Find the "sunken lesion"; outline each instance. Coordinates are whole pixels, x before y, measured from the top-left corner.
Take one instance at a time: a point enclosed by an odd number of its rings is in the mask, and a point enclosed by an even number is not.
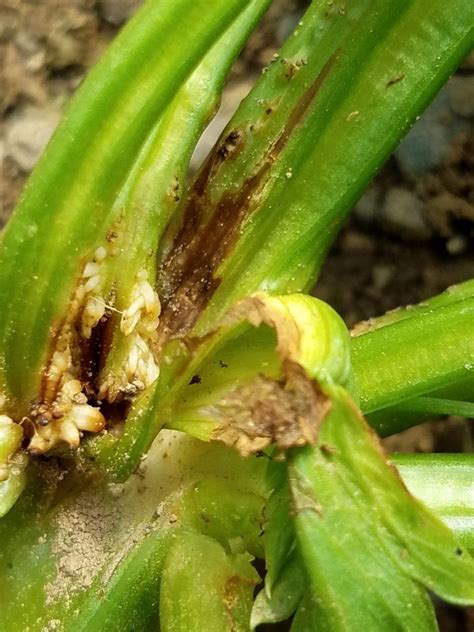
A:
[[[159,263],[156,288],[139,272],[128,304],[117,319],[113,287],[104,271],[118,238],[117,225],[106,233],[105,245],[97,249],[92,259],[83,266],[66,315],[52,336],[50,354],[44,370],[40,394],[32,406],[29,417],[29,450],[40,454],[61,446],[78,447],[83,432],[99,432],[108,424],[103,411],[109,406],[132,400],[158,379],[160,351],[167,340],[188,334],[220,285],[219,267],[238,242],[245,221],[260,208],[273,166],[286,146],[294,130],[301,124],[338,56],[337,51],[326,63],[319,74],[304,92],[274,140],[263,144],[266,148],[258,165],[241,183],[215,197],[214,190],[223,166],[236,159],[245,149],[249,127],[227,130],[195,180],[185,202],[180,227],[172,239],[172,244]],[[312,425],[305,422],[309,415],[299,414],[296,393],[286,384],[270,383],[264,377],[256,390],[269,395],[266,404],[260,396],[253,402],[258,427],[253,429],[236,401],[245,397],[245,393],[236,393],[226,404],[239,429],[238,448],[244,453],[257,450],[273,441],[281,448],[313,441]],[[117,323],[123,338],[125,352],[123,365],[111,373],[103,373]],[[180,196],[178,188],[173,186],[169,195]],[[278,412],[272,426],[271,417]]]
[[[282,451],[297,447],[317,444],[320,426],[331,409],[331,401],[314,380],[309,379],[302,367],[293,361],[285,360],[283,364],[283,379],[277,380],[260,375],[247,384],[238,387],[221,400],[217,406],[218,414],[222,417],[222,421],[211,437],[233,446],[244,456],[258,452],[272,445]]]
[[[161,324],[162,338],[166,338],[187,333],[220,283],[213,273],[235,240],[238,229],[247,214],[258,185],[258,176],[250,178],[239,192],[224,194],[215,204],[211,202],[210,190],[223,164],[239,154],[245,145],[246,134],[245,130],[232,130],[226,134],[216,147],[199,175],[196,179],[187,199],[182,219],[181,228],[176,235],[169,253],[161,263],[158,273],[158,285],[163,308]]]
[[[84,433],[100,433],[114,416],[110,414],[110,405],[129,401],[153,383],[158,378],[159,372],[156,342],[161,306],[156,290],[152,287],[146,271],[140,270],[131,288],[127,307],[120,312],[114,306],[114,286],[106,281],[107,248],[100,246],[90,260],[84,264],[64,317],[52,333],[49,355],[44,367],[38,396],[21,422],[25,430],[27,449],[34,454],[42,454],[65,448],[77,449]],[[120,332],[123,351],[120,365],[113,375],[102,376],[111,349],[112,332],[114,328]]]
[[[247,578],[237,575],[232,575],[226,579],[224,586],[222,601],[226,611],[228,626],[228,630],[231,632],[236,632],[240,627],[235,621],[235,616],[234,611],[238,604],[238,596],[239,590],[243,587],[255,588],[259,583],[257,579],[251,578]]]
[[[84,376],[84,370],[89,360],[93,332],[105,315],[105,302],[102,297],[103,285],[103,265],[107,254],[105,248],[100,247],[95,251],[93,259],[85,264],[69,305],[66,316],[57,328],[52,339],[49,359],[43,372],[40,394],[33,406],[27,419],[31,436],[28,447],[31,453],[42,454],[64,444],[72,448],[78,448],[83,431],[100,432],[105,426],[105,419],[97,405],[90,403],[93,388],[92,379],[92,371],[87,371],[90,375]]]
[[[218,271],[220,265],[234,248],[240,237],[243,225],[250,216],[258,211],[264,199],[264,189],[271,175],[271,170],[296,128],[301,124],[338,57],[338,50],[327,61],[318,75],[304,92],[277,136],[272,142],[262,144],[267,147],[259,164],[241,183],[214,197],[214,181],[218,180],[222,166],[240,155],[245,149],[247,134],[258,127],[258,122],[245,129],[234,129],[226,131],[196,178],[190,191],[182,213],[181,227],[174,236],[172,245],[159,263],[158,285],[163,307],[159,335],[161,347],[169,339],[183,336],[190,332],[221,283]],[[294,65],[299,69],[306,64],[304,59]],[[285,59],[287,69],[290,62]]]

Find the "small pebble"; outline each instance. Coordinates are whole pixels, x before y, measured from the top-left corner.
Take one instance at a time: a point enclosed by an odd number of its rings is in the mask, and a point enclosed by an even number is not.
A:
[[[362,222],[369,225],[373,223],[380,208],[382,203],[382,194],[378,187],[372,186],[365,192],[357,203],[354,209],[355,216]]]
[[[40,155],[46,146],[58,123],[60,118],[59,112],[48,108],[30,106],[16,112],[9,121],[6,133],[5,148],[5,155],[11,157],[26,174],[31,171]]]
[[[451,78],[446,87],[451,108],[455,114],[466,118],[474,117],[474,75],[465,76],[459,75]]]
[[[102,16],[106,21],[115,26],[119,26],[125,22],[135,11],[142,3],[141,0],[100,0],[99,5],[99,10]]]
[[[423,203],[415,194],[407,189],[399,187],[394,187],[387,192],[379,218],[382,225],[391,232],[407,238],[421,241],[431,238],[432,230],[424,215]]]
[[[449,254],[453,255],[457,255],[465,252],[468,246],[468,242],[465,237],[458,235],[452,237],[447,241],[446,245],[446,249]]]
[[[453,141],[461,132],[467,130],[469,122],[455,114],[453,110],[447,87],[445,87],[415,124],[395,151],[395,156],[401,170],[406,177],[411,180],[418,175],[425,173],[439,166],[448,155]]]

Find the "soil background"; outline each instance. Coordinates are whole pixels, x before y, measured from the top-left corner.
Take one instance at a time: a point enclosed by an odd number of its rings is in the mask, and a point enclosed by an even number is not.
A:
[[[344,317],[348,325],[398,306],[418,302],[474,275],[474,54],[470,54],[387,162],[359,202],[332,249],[314,293],[332,304]],[[1,82],[0,101],[1,169],[0,228],[11,212],[27,177],[54,130],[71,95],[121,26],[140,4],[141,0],[0,0],[0,61]],[[205,156],[234,110],[300,18],[306,2],[302,0],[275,0],[273,6],[236,63],[224,93],[222,107],[197,148],[192,165],[193,170]],[[467,420],[452,417],[429,422],[386,440],[387,448],[393,451],[473,451],[473,431]],[[473,632],[474,612],[444,607],[439,608],[440,627],[445,632]]]

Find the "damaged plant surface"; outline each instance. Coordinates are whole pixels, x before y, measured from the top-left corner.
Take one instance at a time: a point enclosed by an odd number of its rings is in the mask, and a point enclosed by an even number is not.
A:
[[[186,175],[193,148],[217,107],[225,76],[270,1],[149,0],[129,23],[77,93],[2,236],[0,290],[4,307],[0,314],[0,630],[22,630],[246,630],[287,620],[292,630],[437,630],[430,592],[455,605],[474,604],[472,459],[390,460],[366,420],[384,436],[419,422],[425,415],[458,411],[473,417],[474,323],[473,284],[471,280],[417,307],[382,316],[349,331],[328,304],[306,295],[340,226],[369,179],[472,45],[473,4],[460,0],[454,10],[439,0],[404,0],[392,8],[385,1],[315,2],[237,111],[216,146],[189,184]],[[433,494],[430,477],[446,487],[444,495]],[[264,560],[265,576],[258,574],[254,560]]]

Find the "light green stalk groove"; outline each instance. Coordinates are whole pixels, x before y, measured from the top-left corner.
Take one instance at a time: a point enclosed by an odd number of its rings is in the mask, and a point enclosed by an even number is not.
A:
[[[404,401],[389,408],[398,413],[416,413],[436,415],[450,415],[470,418],[474,418],[474,403],[437,397],[429,397],[424,396]]]
[[[462,543],[470,550],[474,550],[474,455],[470,454],[397,454],[391,458],[411,493],[432,509],[457,535]]]

